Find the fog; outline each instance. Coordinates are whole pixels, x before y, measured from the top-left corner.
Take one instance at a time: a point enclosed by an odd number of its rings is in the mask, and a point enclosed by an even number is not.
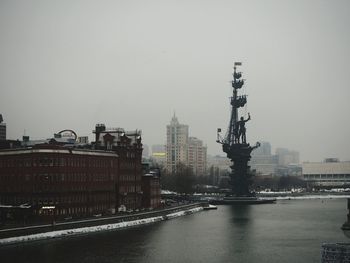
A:
[[[231,81],[234,61],[240,61],[244,64],[240,68],[247,85],[241,90],[248,95],[248,105],[240,111],[246,118],[249,111],[252,119],[247,125],[247,140],[253,144],[257,141],[269,141],[273,148],[283,147],[299,151],[302,161],[320,161],[327,157],[337,157],[343,160],[350,160],[349,84],[350,80],[350,1],[260,0],[242,1],[177,0],[86,1],[30,1],[2,0],[0,4],[0,111],[7,125],[7,138],[12,139],[21,139],[24,133],[34,139],[48,138],[60,130],[71,129],[77,132],[79,136],[91,136],[96,123],[105,123],[107,127],[122,127],[128,130],[141,129],[144,143],[148,145],[165,143],[167,127],[175,111],[180,122],[190,126],[190,135],[201,139],[208,147],[208,154],[222,154],[221,147],[216,142],[216,128],[227,129],[230,113],[229,98],[232,92]]]

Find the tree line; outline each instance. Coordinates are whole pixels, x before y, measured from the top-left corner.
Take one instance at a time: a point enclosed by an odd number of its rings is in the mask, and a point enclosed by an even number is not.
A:
[[[209,167],[207,175],[195,176],[191,167],[181,163],[177,167],[176,171],[172,173],[167,172],[164,167],[161,168],[162,172],[161,181],[162,189],[173,191],[179,193],[190,194],[196,192],[219,192],[225,190],[232,189],[231,180],[228,171],[220,176],[216,173],[215,167]],[[253,173],[251,191],[259,191],[267,189],[274,191],[279,191],[290,190],[294,188],[306,188],[306,182],[301,178],[297,176],[282,176],[265,178],[267,177],[257,176]]]

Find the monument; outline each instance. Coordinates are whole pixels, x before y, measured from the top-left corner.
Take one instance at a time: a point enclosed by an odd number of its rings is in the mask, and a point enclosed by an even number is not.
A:
[[[247,102],[247,95],[238,95],[238,91],[243,87],[244,81],[242,78],[242,73],[237,71],[237,66],[241,66],[242,62],[235,62],[232,83],[233,93],[230,99],[231,109],[231,114],[228,129],[224,138],[220,135],[221,129],[218,129],[217,136],[217,142],[221,144],[223,149],[227,156],[232,162],[230,177],[231,189],[231,193],[221,200],[215,203],[270,203],[275,201],[275,199],[260,199],[255,197],[250,188],[252,184],[252,174],[250,171],[248,163],[251,158],[251,152],[260,145],[258,141],[255,146],[251,146],[247,141],[246,136],[246,123],[252,118],[248,112],[248,118],[245,119],[243,116],[239,117],[239,109],[245,106]]]

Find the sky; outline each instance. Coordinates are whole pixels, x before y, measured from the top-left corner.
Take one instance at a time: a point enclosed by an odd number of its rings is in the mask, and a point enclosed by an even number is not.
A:
[[[7,126],[7,138],[20,140],[25,133],[33,139],[51,138],[53,134],[65,129],[72,129],[80,136],[89,136],[93,139],[92,131],[96,123],[103,123],[108,127],[121,127],[127,130],[141,129],[144,145],[164,144],[166,140],[166,128],[175,112],[180,123],[189,125],[190,135],[201,139],[208,148],[208,154],[222,154],[221,146],[215,142],[217,128],[227,129],[230,115],[229,97],[232,93],[231,81],[234,61],[242,61],[240,69],[247,84],[241,91],[248,95],[248,103],[239,113],[246,118],[249,111],[252,119],[246,124],[248,142],[269,141],[273,149],[281,147],[299,151],[301,161],[321,161],[327,157],[337,157],[341,160],[350,160],[350,84],[350,1],[308,0],[217,0],[116,0],[112,1],[66,0],[59,1],[1,0],[0,5],[0,111]]]

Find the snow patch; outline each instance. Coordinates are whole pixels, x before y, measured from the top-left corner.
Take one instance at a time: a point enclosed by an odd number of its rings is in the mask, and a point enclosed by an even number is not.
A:
[[[306,200],[315,199],[338,199],[345,198],[343,199],[350,198],[350,195],[307,195],[303,196],[277,196],[272,198],[276,198],[278,200],[303,200],[308,199]]]
[[[150,224],[153,223],[182,216],[203,210],[202,206],[191,209],[177,212],[169,214],[165,216],[159,216],[155,217],[123,222],[96,226],[86,227],[71,229],[54,231],[36,234],[0,239],[0,245],[5,245],[45,239],[49,239],[62,237],[89,233],[120,229],[142,225]]]

